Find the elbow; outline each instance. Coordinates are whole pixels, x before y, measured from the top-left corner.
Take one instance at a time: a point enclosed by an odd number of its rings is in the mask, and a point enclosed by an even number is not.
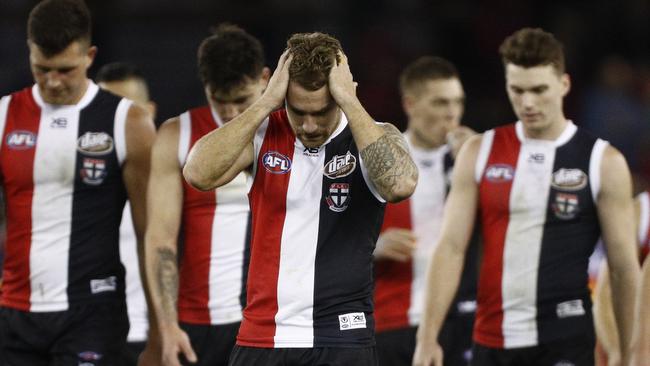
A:
[[[189,162],[183,167],[183,176],[187,183],[194,188],[201,191],[208,191],[216,188],[216,183],[201,171],[203,170]]]
[[[410,197],[414,192],[417,185],[417,176],[413,177],[405,177],[388,192],[385,196],[386,201],[392,203],[396,203],[404,200]]]

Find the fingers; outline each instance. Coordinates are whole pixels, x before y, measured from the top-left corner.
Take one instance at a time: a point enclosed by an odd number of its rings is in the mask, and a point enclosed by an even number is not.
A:
[[[190,344],[190,343],[186,336],[185,339],[180,343],[181,350],[188,362],[192,363],[196,363],[197,361],[197,357],[195,353]]]

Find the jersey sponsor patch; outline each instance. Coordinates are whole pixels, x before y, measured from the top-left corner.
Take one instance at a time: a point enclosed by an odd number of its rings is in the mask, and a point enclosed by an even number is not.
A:
[[[83,182],[90,185],[98,185],[102,183],[106,177],[108,173],[105,160],[101,159],[88,158],[84,158],[82,164],[82,168],[80,174]]]
[[[555,193],[555,197],[554,201],[552,205],[552,209],[556,217],[563,220],[570,220],[575,218],[580,212],[579,200],[578,195],[558,192],[559,193]]]
[[[488,181],[495,183],[500,183],[512,181],[514,177],[514,168],[507,164],[494,164],[489,166],[486,170],[485,177]]]
[[[78,138],[77,145],[77,149],[82,153],[88,155],[95,156],[104,155],[109,153],[113,151],[114,145],[112,137],[108,134],[104,132],[86,132],[85,134]]]
[[[269,172],[275,174],[284,174],[288,173],[291,169],[292,162],[288,157],[275,151],[270,151],[265,153],[262,159],[265,169]]]
[[[358,312],[356,313],[350,313],[337,316],[339,317],[340,330],[361,329],[366,327],[366,320],[364,312]]]
[[[16,150],[24,150],[32,148],[36,145],[36,135],[29,131],[21,130],[17,130],[9,133],[6,138],[6,142],[9,148]]]
[[[96,294],[109,291],[116,291],[117,287],[117,280],[116,276],[110,276],[103,279],[94,279],[90,281],[91,293]]]
[[[328,205],[329,209],[335,212],[341,212],[345,211],[348,207],[350,202],[350,187],[349,183],[331,183],[329,190],[329,194],[326,198],[326,202]]]
[[[325,176],[331,179],[335,179],[344,177],[349,175],[355,170],[356,166],[356,157],[348,151],[345,155],[335,155],[329,162],[325,164],[324,171]]]
[[[587,185],[588,181],[588,177],[582,170],[578,169],[565,169],[563,168],[553,173],[552,180],[552,186],[557,189],[567,191],[575,191],[583,189]]]
[[[585,310],[583,306],[583,303],[581,299],[575,299],[577,300],[572,300],[564,302],[557,304],[556,309],[556,313],[559,319],[570,317],[578,316],[582,316],[586,314]]]

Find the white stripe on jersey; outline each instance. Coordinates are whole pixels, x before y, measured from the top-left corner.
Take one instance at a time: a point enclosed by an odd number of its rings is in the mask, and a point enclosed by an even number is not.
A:
[[[300,141],[296,139],[286,199],[286,213],[281,242],[277,295],[278,310],[275,316],[276,330],[274,340],[276,348],[313,348],[313,308],[315,276],[315,262],[318,237],[320,211],[323,186],[323,168],[325,161],[325,148],[319,149],[317,157],[312,153],[306,156],[303,152],[305,148]]]
[[[255,134],[253,139],[253,143],[254,155],[255,159],[252,165],[252,173],[250,177],[249,186],[249,191],[252,186],[252,184],[256,175],[257,167],[257,158],[259,154],[264,141],[269,122],[269,117],[266,117],[257,130]]]
[[[76,170],[77,140],[80,110],[74,106],[55,107],[44,105],[41,114],[34,161],[34,183],[32,207],[32,233],[30,254],[31,284],[30,310],[36,312],[61,311],[68,309],[68,299],[67,294],[69,257],[74,181]],[[52,128],[50,124],[54,118],[65,118],[68,125],[64,128]]]
[[[180,166],[183,167],[185,164],[189,150],[190,143],[191,137],[191,121],[190,112],[188,111],[181,114],[179,118],[180,122],[179,127],[178,156]]]
[[[11,95],[7,95],[9,96],[5,96],[0,99],[0,136],[4,136],[4,132],[8,110],[9,104],[11,99]],[[2,146],[3,140],[4,139],[0,138],[0,149]]]
[[[130,326],[127,338],[127,342],[141,342],[147,339],[148,322],[147,307],[141,280],[139,268],[137,248],[137,241],[134,230],[129,202],[127,201],[123,213],[120,228],[120,255],[121,261],[126,270],[125,280],[127,309]]]
[[[594,203],[597,202],[597,198],[600,191],[601,183],[601,165],[604,152],[608,144],[606,141],[599,139],[598,138],[593,147],[592,152],[590,159],[589,172],[590,186]]]
[[[639,229],[638,236],[639,244],[644,246],[648,238],[648,234],[650,223],[650,196],[647,191],[637,195],[640,203]]]
[[[412,230],[417,239],[417,245],[413,256],[412,267],[411,297],[408,312],[409,325],[416,327],[419,323],[423,312],[426,283],[426,271],[432,254],[435,249],[440,233],[447,188],[445,170],[445,157],[449,151],[448,145],[444,145],[434,150],[420,149],[408,143],[414,161],[419,171],[419,182],[410,200],[410,206]],[[410,140],[405,136],[407,142]]]
[[[118,105],[116,109],[114,121],[114,135],[116,155],[119,163],[121,166],[125,160],[127,155],[126,136],[126,122],[129,110],[133,102],[125,98],[122,98]]]
[[[246,173],[241,172],[229,183],[217,189],[216,196],[216,204],[212,227],[210,272],[209,277],[209,297],[208,308],[210,312],[211,324],[227,324],[242,320],[242,309],[240,301],[240,296],[242,289],[242,264],[244,260],[244,243],[246,238],[249,209],[248,199],[245,193],[248,189]]]
[[[489,157],[493,142],[495,131],[493,130],[489,130],[483,133],[475,167],[475,181],[480,184]]]

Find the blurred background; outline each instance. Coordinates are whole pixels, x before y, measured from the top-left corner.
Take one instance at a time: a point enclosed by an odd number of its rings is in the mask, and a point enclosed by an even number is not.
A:
[[[650,180],[650,0],[534,1],[482,1],[462,0],[444,1],[404,0],[269,0],[265,1],[149,0],[88,0],[94,19],[93,41],[100,49],[90,76],[103,64],[115,61],[126,61],[139,65],[150,85],[153,99],[159,106],[158,123],[187,109],[205,103],[196,65],[196,50],[201,40],[209,34],[211,26],[225,21],[238,24],[260,39],[265,47],[268,65],[273,69],[289,35],[296,32],[324,31],[340,39],[349,58],[353,74],[358,82],[360,98],[375,120],[389,121],[403,129],[405,121],[397,87],[399,73],[406,64],[423,55],[438,55],[449,59],[458,66],[467,96],[465,123],[479,131],[516,120],[505,94],[502,66],[497,51],[502,39],[523,26],[541,27],[555,34],[565,45],[568,70],[574,86],[566,102],[566,115],[577,124],[608,140],[624,152],[636,177],[637,190],[647,187]],[[26,42],[26,21],[29,11],[38,1],[24,0],[0,0],[0,96],[32,84]]]

